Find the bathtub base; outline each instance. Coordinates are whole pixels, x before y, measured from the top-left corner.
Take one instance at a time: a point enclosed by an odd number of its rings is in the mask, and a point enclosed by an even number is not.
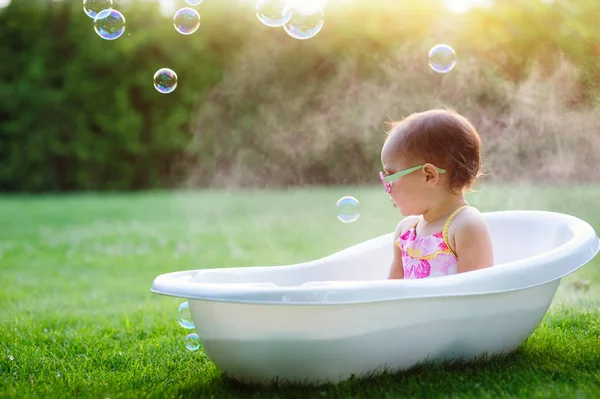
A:
[[[397,372],[427,361],[437,362],[456,360],[470,360],[486,356],[507,354],[518,348],[532,333],[546,314],[560,281],[556,281],[544,285],[516,292],[471,297],[455,298],[448,308],[439,313],[433,310],[444,306],[443,300],[422,301],[411,308],[419,310],[420,304],[431,310],[428,315],[418,312],[409,314],[407,304],[400,301],[390,301],[384,305],[380,303],[378,309],[361,305],[338,307],[317,306],[304,313],[311,306],[291,307],[266,306],[262,309],[247,309],[247,316],[242,316],[243,308],[237,307],[239,327],[251,325],[252,315],[271,313],[270,326],[264,325],[269,321],[259,318],[255,323],[260,325],[255,332],[248,328],[237,336],[227,338],[223,331],[199,331],[206,353],[218,368],[231,378],[246,383],[339,383],[354,376],[359,378],[385,372]],[[217,312],[216,308],[209,310],[215,303],[200,301],[190,305],[195,320],[203,320],[202,326],[222,322],[207,320],[209,314]],[[276,314],[280,311],[287,312],[287,320],[296,319],[290,330],[276,324]],[[332,331],[323,319],[342,327]],[[222,317],[228,317],[229,310],[223,308]],[[228,304],[233,308],[242,304]],[[295,328],[304,324],[305,329]]]

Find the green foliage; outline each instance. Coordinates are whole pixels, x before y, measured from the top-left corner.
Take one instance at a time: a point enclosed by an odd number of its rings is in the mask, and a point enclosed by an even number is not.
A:
[[[227,175],[233,164],[263,169],[263,175],[245,182],[274,184],[360,182],[377,167],[381,120],[374,118],[369,129],[372,139],[359,139],[356,135],[333,137],[327,145],[310,147],[315,126],[292,129],[289,122],[271,128],[289,131],[276,137],[265,133],[265,122],[281,111],[288,122],[335,105],[336,100],[322,94],[335,80],[345,59],[354,61],[354,80],[387,84],[380,63],[401,51],[407,73],[425,66],[427,49],[440,42],[452,43],[463,65],[475,62],[478,84],[463,88],[467,93],[443,96],[430,87],[441,86],[444,80],[424,71],[411,83],[429,96],[429,102],[440,100],[452,106],[466,104],[501,113],[508,105],[498,82],[514,84],[526,79],[537,62],[549,76],[563,59],[578,67],[579,90],[567,100],[571,106],[595,105],[600,85],[600,31],[597,27],[600,10],[594,0],[547,3],[540,1],[500,1],[491,9],[480,8],[459,16],[443,11],[441,0],[356,0],[350,3],[331,0],[326,8],[326,25],[316,39],[305,41],[292,40],[280,29],[263,27],[256,19],[251,3],[234,0],[206,1],[201,4],[202,26],[195,35],[183,36],[174,31],[171,16],[162,15],[156,2],[137,0],[114,6],[125,14],[128,26],[125,35],[114,41],[103,41],[94,32],[91,19],[84,14],[79,1],[13,1],[0,15],[0,191],[127,190],[178,186],[185,180],[202,185],[213,184],[215,174]],[[177,71],[180,84],[175,92],[164,96],[152,87],[152,75],[163,66]],[[262,63],[234,83],[228,82],[233,71],[243,69],[258,55]],[[289,160],[290,153],[281,149],[281,140],[307,148],[302,158]],[[352,113],[362,113],[369,104],[369,99],[357,95]],[[271,104],[284,102],[284,110],[274,111]],[[227,87],[226,93],[213,89],[218,85]],[[365,129],[361,126],[345,127],[349,130]]]
[[[219,80],[223,55],[217,47],[228,40],[225,35],[209,41],[206,36],[183,37],[175,32],[168,18],[161,16],[155,3],[133,2],[134,12],[123,12],[127,22],[127,32],[117,41],[103,41],[93,31],[93,21],[84,14],[80,6],[63,3],[36,4],[27,2],[13,2],[0,16],[0,40],[7,45],[1,47],[0,86],[0,189],[17,190],[134,189],[168,184],[172,176],[171,164],[187,143],[189,134],[188,123],[191,112],[201,99],[205,88]],[[162,67],[170,67],[179,74],[179,88],[168,96],[159,94],[153,87],[153,74]]]

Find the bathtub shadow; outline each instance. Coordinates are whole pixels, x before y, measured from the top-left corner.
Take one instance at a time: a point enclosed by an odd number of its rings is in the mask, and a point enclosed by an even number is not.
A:
[[[397,372],[380,371],[370,376],[354,377],[337,385],[329,384],[314,384],[304,385],[282,381],[276,381],[267,386],[239,382],[223,373],[209,382],[191,386],[183,387],[177,391],[178,397],[204,397],[208,394],[213,397],[241,398],[258,397],[310,398],[317,397],[378,397],[387,392],[393,397],[458,397],[466,395],[482,394],[496,396],[508,394],[518,395],[523,390],[541,392],[555,381],[565,381],[577,384],[573,377],[575,372],[586,366],[585,361],[577,362],[567,352],[563,353],[544,354],[521,347],[511,354],[505,355],[484,356],[470,361],[424,362],[406,370]],[[555,364],[562,364],[558,369]]]

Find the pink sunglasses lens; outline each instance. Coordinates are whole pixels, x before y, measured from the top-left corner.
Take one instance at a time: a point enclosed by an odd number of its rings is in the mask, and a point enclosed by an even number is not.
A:
[[[388,193],[392,192],[391,191],[391,185],[385,181],[385,176],[384,178],[383,172],[380,172],[380,177],[384,186],[385,191]]]

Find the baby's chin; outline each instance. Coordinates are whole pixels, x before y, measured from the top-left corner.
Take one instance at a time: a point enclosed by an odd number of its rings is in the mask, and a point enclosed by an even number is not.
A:
[[[417,213],[408,209],[403,208],[394,204],[395,206],[400,212],[403,217],[405,217],[419,215],[419,213]]]

